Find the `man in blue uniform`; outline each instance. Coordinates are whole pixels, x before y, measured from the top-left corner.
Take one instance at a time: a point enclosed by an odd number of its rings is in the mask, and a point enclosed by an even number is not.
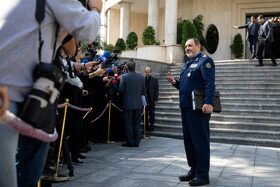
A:
[[[182,69],[179,80],[176,80],[169,71],[169,76],[166,77],[171,84],[179,90],[179,94],[182,122],[184,141],[185,148],[188,164],[191,169],[186,175],[179,176],[180,181],[189,181],[190,186],[199,186],[209,184],[210,151],[210,142],[209,123],[211,115],[213,111],[215,88],[215,66],[213,60],[206,55],[202,55],[200,51],[201,46],[199,40],[195,38],[187,39],[185,46],[186,53],[189,59]],[[205,103],[202,108],[202,111],[192,110],[192,99],[191,92],[196,89],[201,89],[205,90]]]

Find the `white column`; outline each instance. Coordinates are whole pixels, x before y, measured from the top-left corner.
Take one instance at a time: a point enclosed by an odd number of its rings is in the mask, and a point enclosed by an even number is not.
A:
[[[110,37],[111,23],[110,21],[111,17],[111,11],[109,8],[107,11],[107,37],[105,42],[108,44],[110,43]]]
[[[177,9],[178,7],[177,0],[165,0],[165,45],[172,45],[176,44],[177,36]]]
[[[119,3],[121,8],[120,9],[120,38],[123,38],[125,42],[126,40],[126,39],[130,31],[130,15],[131,3],[124,2],[120,2],[122,3]]]
[[[158,36],[159,14],[159,0],[149,0],[148,9],[148,26],[152,26],[155,30],[155,37],[156,41],[158,40]]]
[[[100,40],[104,42],[107,42],[107,12],[104,1],[103,4],[103,5],[101,13],[101,23],[100,36]]]

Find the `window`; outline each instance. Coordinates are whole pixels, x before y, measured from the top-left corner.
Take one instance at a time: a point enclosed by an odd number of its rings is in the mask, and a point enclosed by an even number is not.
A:
[[[219,39],[219,35],[217,27],[215,25],[211,24],[208,29],[206,33],[206,40],[208,44],[207,50],[210,54],[214,54],[218,47]]]

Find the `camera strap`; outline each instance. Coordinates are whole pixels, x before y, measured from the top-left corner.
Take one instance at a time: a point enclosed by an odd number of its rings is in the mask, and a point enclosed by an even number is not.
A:
[[[36,8],[35,17],[37,21],[39,24],[39,45],[38,52],[39,62],[42,63],[41,61],[42,49],[44,42],[42,39],[41,26],[41,24],[45,17],[45,12],[46,0],[37,0],[36,3]],[[57,23],[57,25],[55,35],[55,39],[54,44],[52,58],[52,63],[58,66],[59,66],[54,59],[56,49],[56,45],[58,36],[58,31],[59,27]]]

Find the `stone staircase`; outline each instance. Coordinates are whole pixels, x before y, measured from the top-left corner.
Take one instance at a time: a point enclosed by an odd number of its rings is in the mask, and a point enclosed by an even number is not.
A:
[[[210,136],[212,142],[218,142],[240,144],[280,147],[280,65],[276,67],[272,67],[269,60],[264,61],[265,67],[255,67],[256,61],[244,61],[223,61],[215,62],[216,68],[216,88],[221,94],[221,102],[223,111],[220,113],[213,113],[211,117],[210,126],[211,133]],[[159,101],[155,111],[155,131],[149,134],[156,136],[161,136],[182,139],[181,116],[179,106],[179,97],[178,90],[168,83],[166,79],[167,71],[159,79],[159,84],[160,90],[159,97]],[[174,65],[170,66],[170,71],[174,77],[178,78],[181,68],[183,64],[179,63]]]

